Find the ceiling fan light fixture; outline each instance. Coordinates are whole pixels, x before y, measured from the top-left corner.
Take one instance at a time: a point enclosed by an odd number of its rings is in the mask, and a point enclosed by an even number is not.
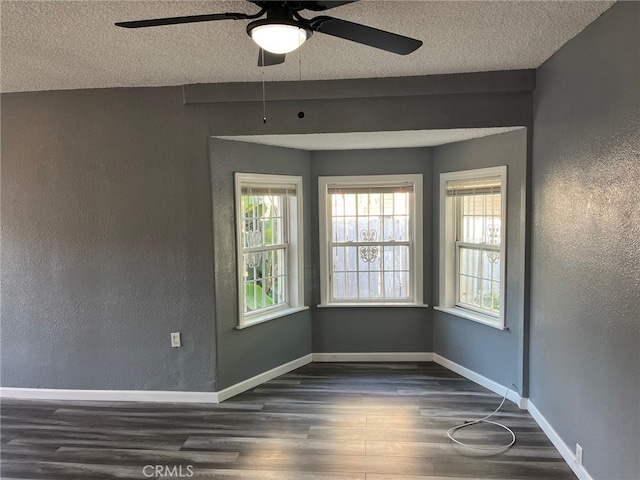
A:
[[[251,22],[259,25],[249,25],[249,33],[256,44],[266,51],[276,54],[285,54],[293,51],[300,47],[310,36],[311,32],[303,27],[297,25],[280,23],[264,23],[259,21],[257,22]]]

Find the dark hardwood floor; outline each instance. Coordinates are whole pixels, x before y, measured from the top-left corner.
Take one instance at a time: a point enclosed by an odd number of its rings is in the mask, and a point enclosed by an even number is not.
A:
[[[219,404],[164,404],[154,403],[2,400],[1,408],[1,473],[3,479],[125,479],[170,478],[268,480],[344,479],[349,480],[539,479],[573,479],[577,478],[529,414],[508,401],[493,419],[509,426],[517,435],[516,445],[502,452],[484,452],[458,446],[448,440],[446,430],[466,420],[480,418],[498,407],[501,397],[433,363],[357,364],[313,363]],[[508,433],[488,424],[462,429],[456,437],[483,446],[505,444],[511,439]]]

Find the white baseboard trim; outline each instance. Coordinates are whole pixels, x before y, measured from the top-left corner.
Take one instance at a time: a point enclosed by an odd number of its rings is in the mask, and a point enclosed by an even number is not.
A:
[[[433,361],[438,364],[492,391],[497,394],[504,396],[507,392],[507,387],[504,386],[467,368],[452,361],[436,353],[433,353]],[[512,390],[509,390],[507,398],[517,404],[521,409],[526,410],[527,408],[527,398]]]
[[[1,387],[0,392],[0,397],[20,399],[49,400],[107,401],[156,402],[203,403],[219,403],[217,392],[166,391],[144,390],[109,390],[55,389],[33,388],[17,388]]]
[[[569,466],[580,480],[593,480],[583,465],[578,465],[575,461],[575,456],[572,450],[562,439],[532,402],[529,400],[527,409],[533,418],[551,441]]]
[[[255,387],[272,379],[285,374],[312,362],[312,354],[308,354],[304,356],[245,380],[217,392],[218,398],[218,402],[221,402],[236,395]]]
[[[0,387],[0,397],[20,399],[53,400],[109,401],[114,402],[120,401],[143,402],[196,403],[219,403],[238,394],[309,363],[312,361],[312,355],[309,354],[243,381],[217,392],[166,391],[146,390],[102,390],[23,388]]]
[[[358,352],[354,353],[312,353],[313,362],[429,362],[433,360],[433,354],[430,352]]]
[[[350,352],[348,353],[317,353],[309,354],[279,366],[216,392],[165,391],[137,390],[90,390],[68,389],[12,388],[0,387],[0,397],[26,399],[55,400],[121,401],[150,402],[218,403],[312,362],[428,362],[433,361],[498,394],[505,395],[507,388],[471,370],[432,352]],[[527,399],[510,390],[508,398],[523,409],[527,409]]]

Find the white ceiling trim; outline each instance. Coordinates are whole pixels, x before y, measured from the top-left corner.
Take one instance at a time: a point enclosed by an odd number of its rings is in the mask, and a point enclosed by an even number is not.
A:
[[[358,150],[432,147],[452,143],[523,129],[525,127],[496,127],[494,128],[481,128],[401,131],[337,133],[301,134],[264,135],[220,136],[216,138],[311,151],[332,150]]]

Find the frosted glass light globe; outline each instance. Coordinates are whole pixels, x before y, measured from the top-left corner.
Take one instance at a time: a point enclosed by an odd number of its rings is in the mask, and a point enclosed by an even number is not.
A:
[[[261,48],[275,54],[285,54],[295,50],[301,46],[307,40],[307,30],[292,25],[280,24],[268,24],[254,27],[251,31],[251,37]]]

